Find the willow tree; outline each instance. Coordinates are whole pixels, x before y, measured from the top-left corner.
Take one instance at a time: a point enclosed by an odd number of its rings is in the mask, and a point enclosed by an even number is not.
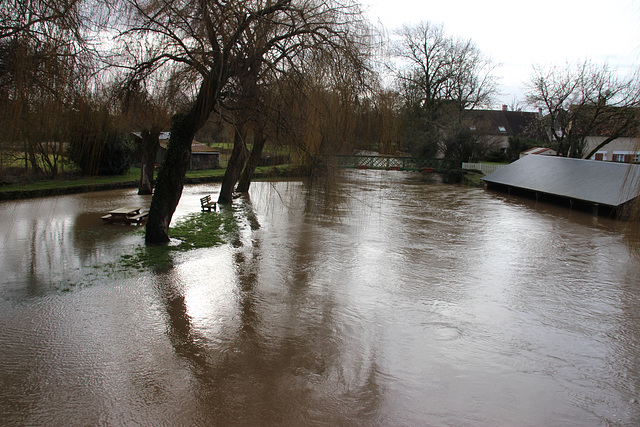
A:
[[[24,150],[25,169],[42,169],[55,176],[62,153],[62,142],[66,140],[65,127],[77,95],[86,92],[90,75],[94,70],[94,46],[91,40],[109,15],[101,13],[107,8],[102,2],[91,0],[17,0],[0,2],[0,141],[5,149],[8,143],[10,151]]]
[[[231,95],[250,69],[270,68],[274,70],[285,70],[295,65],[296,59],[306,51],[315,50],[338,51],[352,36],[353,21],[361,19],[359,10],[354,4],[329,0],[232,0],[228,1],[206,0],[167,0],[160,2],[153,0],[128,0],[132,20],[120,35],[122,46],[137,59],[131,66],[131,74],[143,79],[169,67],[174,67],[183,76],[184,88],[192,93],[192,101],[189,107],[173,117],[170,140],[165,161],[159,172],[146,229],[146,243],[165,243],[169,241],[168,227],[182,193],[184,177],[188,167],[192,139],[214,110],[218,109],[222,100]]]
[[[247,192],[267,141],[277,144],[291,130],[285,114],[288,108],[284,101],[291,92],[308,102],[312,102],[313,85],[322,84],[326,90],[344,92],[346,88],[351,88],[352,92],[362,92],[366,75],[370,75],[367,64],[369,53],[370,36],[368,27],[355,6],[340,5],[340,15],[335,8],[326,23],[331,26],[331,39],[324,39],[323,44],[312,46],[299,45],[300,40],[306,40],[308,36],[296,37],[280,42],[280,51],[284,46],[289,53],[262,61],[256,61],[251,58],[239,66],[239,71],[224,100],[219,103],[219,112],[232,116],[237,130],[234,147],[222,184],[218,201],[223,204],[229,202],[236,183],[238,192]],[[274,22],[265,22],[254,34],[250,46],[260,45],[274,29]],[[247,147],[245,135],[250,133],[252,137],[251,151]],[[292,141],[288,145],[294,148],[300,145],[302,141]],[[341,112],[334,109],[334,116],[341,116]]]
[[[160,135],[170,124],[171,113],[176,110],[176,106],[181,102],[178,89],[172,86],[172,81],[166,82],[162,81],[152,82],[126,80],[122,82],[118,81],[114,83],[114,102],[123,120],[128,128],[133,128],[139,131],[140,173],[138,188],[138,194],[145,195],[152,194],[153,186],[155,162],[160,145]]]
[[[313,50],[296,59],[296,67],[291,67],[286,73],[268,74],[263,79],[256,97],[249,103],[253,126],[253,142],[251,151],[245,163],[237,188],[238,193],[248,191],[253,174],[266,144],[286,147],[290,161],[298,166],[313,165],[320,158],[347,151],[355,146],[362,117],[362,110],[376,83],[376,75],[370,68],[370,49],[371,35],[366,25],[361,25],[353,37],[337,50]],[[321,144],[314,144],[312,134],[324,134]]]

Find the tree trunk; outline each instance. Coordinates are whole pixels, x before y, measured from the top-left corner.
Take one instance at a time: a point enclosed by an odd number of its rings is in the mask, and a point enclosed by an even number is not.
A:
[[[252,149],[237,186],[237,191],[241,193],[247,193],[249,189],[254,172],[257,167],[261,157],[265,143],[265,137],[261,131],[256,131],[254,137],[254,141]]]
[[[232,198],[232,194],[246,160],[247,156],[247,151],[245,143],[244,132],[241,133],[240,129],[236,128],[234,139],[234,145],[225,173],[222,183],[218,201],[218,203],[224,204],[230,202]]]
[[[182,193],[185,175],[190,163],[191,145],[196,131],[204,125],[218,99],[221,80],[206,78],[202,83],[195,102],[188,114],[176,114],[172,119],[171,135],[164,161],[159,171],[147,222],[145,240],[146,244],[163,244],[169,242],[168,228]],[[215,73],[217,77],[221,73]]]
[[[31,177],[36,177],[40,171],[40,168],[38,164],[35,152],[35,144],[34,144],[30,142],[28,144],[29,151],[28,152],[28,156],[29,162],[31,165]]]
[[[173,116],[170,140],[164,162],[159,171],[155,190],[153,194],[146,230],[145,240],[146,244],[163,244],[169,242],[168,228],[182,193],[185,175],[188,168],[191,152],[191,145],[195,130],[192,122],[183,114]]]
[[[154,170],[155,160],[159,146],[159,132],[156,128],[149,131],[143,131],[142,134],[141,148],[142,152],[141,165],[141,172],[138,190],[138,195],[145,195],[152,194],[153,186]]]

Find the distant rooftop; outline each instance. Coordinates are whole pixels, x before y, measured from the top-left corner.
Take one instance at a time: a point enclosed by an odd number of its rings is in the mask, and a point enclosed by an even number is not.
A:
[[[520,153],[520,157],[523,157],[527,155],[540,155],[557,156],[557,152],[554,150],[550,148],[542,147],[535,147],[528,150],[524,151]]]
[[[640,195],[640,165],[547,156],[531,155],[522,158],[482,178],[490,186],[495,185],[511,187],[574,200],[613,207],[619,207]]]
[[[199,142],[192,140],[191,151],[194,154],[208,154],[219,153],[219,151],[206,145]],[[169,141],[168,139],[160,139],[160,146],[165,149],[167,149]]]
[[[468,112],[471,122],[470,131],[480,130],[489,135],[500,135],[517,136],[522,135],[529,126],[538,119],[538,113],[517,111],[508,111],[503,108],[502,110],[473,110]]]
[[[212,154],[219,153],[218,150],[210,147],[194,140],[193,139],[191,149],[192,153],[201,154]],[[169,132],[160,132],[159,137],[159,143],[162,148],[167,149],[171,133]],[[141,138],[143,134],[140,132],[132,132],[136,137]]]

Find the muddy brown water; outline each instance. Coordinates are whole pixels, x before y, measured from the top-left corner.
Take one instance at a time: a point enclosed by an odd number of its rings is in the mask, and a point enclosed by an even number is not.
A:
[[[421,181],[419,173],[352,171],[332,186],[295,182],[255,183],[249,197],[236,199],[230,209],[241,226],[231,244],[176,254],[167,268],[125,272],[117,268],[122,256],[142,244],[143,237],[135,227],[101,224],[100,215],[121,205],[148,206],[149,200],[130,189],[0,203],[0,425],[313,425],[510,426],[639,425],[640,416],[640,262],[630,254],[623,224],[604,218],[477,189]],[[187,186],[174,219],[199,211],[199,197],[219,191],[215,184]]]

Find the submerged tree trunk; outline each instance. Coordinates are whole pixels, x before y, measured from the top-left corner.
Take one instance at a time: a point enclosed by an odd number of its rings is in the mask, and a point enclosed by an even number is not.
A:
[[[184,179],[190,163],[191,145],[196,131],[203,126],[208,118],[219,96],[219,90],[221,86],[221,80],[206,78],[202,83],[195,102],[187,114],[176,114],[172,119],[171,135],[165,159],[159,171],[147,222],[145,240],[146,244],[163,244],[169,242],[168,228],[182,194]],[[219,72],[213,75],[219,76]]]
[[[253,175],[259,163],[266,140],[262,131],[256,131],[254,135],[254,143],[251,152],[240,177],[237,187],[237,191],[241,193],[248,193]]]
[[[143,131],[142,134],[141,148],[142,152],[141,165],[141,172],[138,190],[138,195],[145,195],[152,194],[153,187],[154,171],[155,160],[159,146],[159,132],[156,128],[149,131]]]
[[[244,133],[240,129],[236,128],[234,139],[234,145],[225,173],[222,183],[218,201],[218,203],[224,204],[231,202],[233,191],[247,158],[247,150],[245,142]]]
[[[155,190],[153,194],[146,230],[145,240],[146,244],[160,244],[169,242],[168,228],[182,193],[185,175],[188,168],[191,152],[191,145],[195,131],[193,124],[186,115],[180,114],[173,117],[170,140],[164,162],[159,171]]]

